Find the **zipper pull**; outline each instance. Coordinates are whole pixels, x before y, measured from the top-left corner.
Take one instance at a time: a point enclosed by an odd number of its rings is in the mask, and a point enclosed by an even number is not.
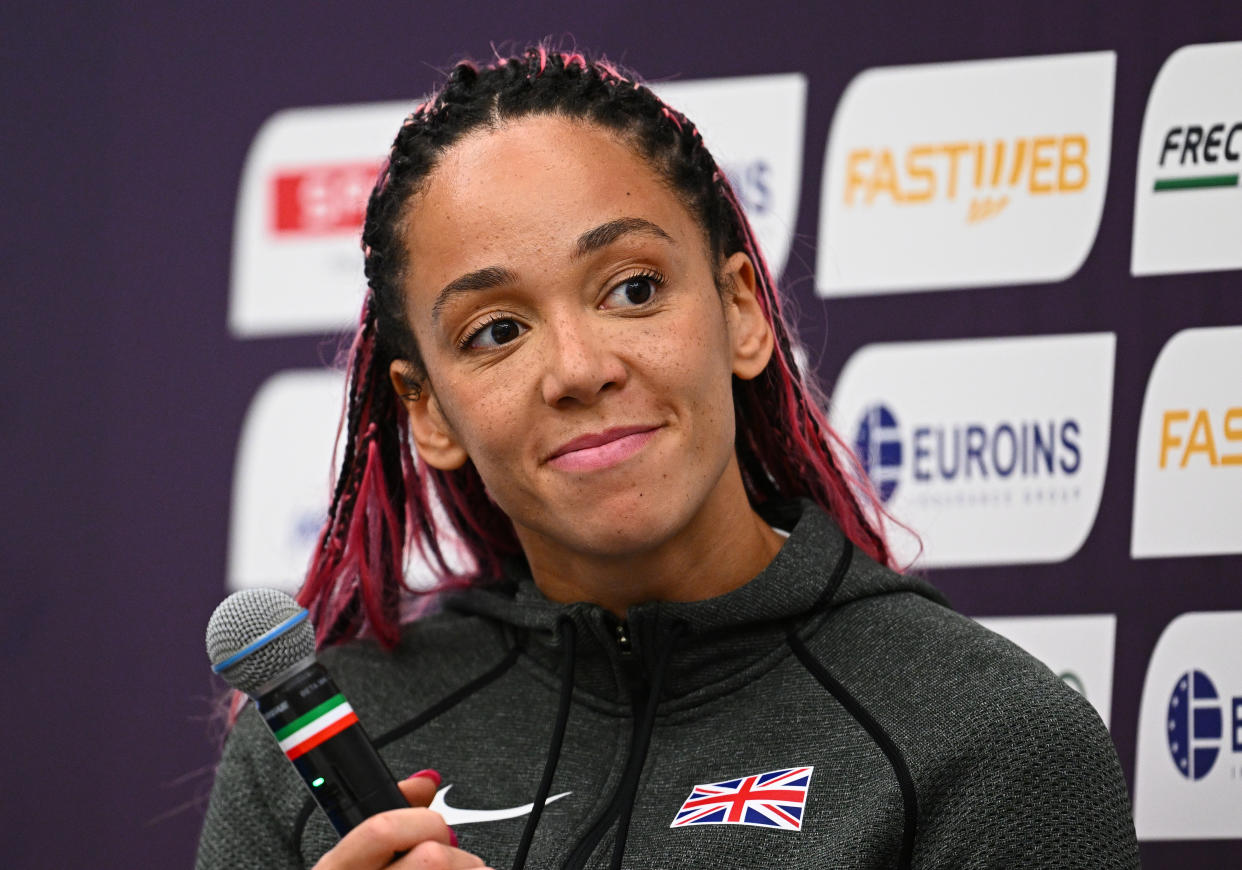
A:
[[[615,638],[618,648],[620,656],[624,657],[628,657],[632,655],[632,646],[628,631],[628,624],[624,621],[618,621],[614,627]]]

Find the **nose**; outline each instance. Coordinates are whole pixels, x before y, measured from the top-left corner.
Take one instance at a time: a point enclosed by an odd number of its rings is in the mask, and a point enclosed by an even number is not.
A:
[[[559,407],[593,404],[606,392],[623,387],[628,377],[627,368],[607,339],[606,330],[592,312],[575,312],[561,314],[545,326],[543,346],[541,350],[541,388],[543,400],[550,406]]]

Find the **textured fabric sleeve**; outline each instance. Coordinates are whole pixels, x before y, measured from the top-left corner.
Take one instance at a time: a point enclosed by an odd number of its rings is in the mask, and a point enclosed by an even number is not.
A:
[[[1097,870],[1140,867],[1139,855],[1125,783],[1110,736],[1092,707],[1083,698],[1057,681],[1054,688],[1016,699],[1011,704],[980,713],[987,721],[973,731],[978,742],[953,758],[952,769],[940,770],[941,788],[928,795],[921,808],[913,865],[922,868],[1091,868]]]
[[[227,868],[264,868],[268,870],[304,867],[297,846],[291,840],[294,817],[304,797],[305,789],[252,706],[247,705],[228,738],[216,774],[197,853],[196,870],[223,870]]]

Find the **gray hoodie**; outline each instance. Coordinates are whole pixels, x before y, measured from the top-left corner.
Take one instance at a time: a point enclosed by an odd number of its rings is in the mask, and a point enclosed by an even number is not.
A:
[[[444,777],[436,802],[466,848],[498,868],[933,867],[937,868],[1138,867],[1139,859],[1125,786],[1110,737],[1091,706],[1026,653],[952,610],[926,581],[893,573],[855,549],[822,510],[803,502],[767,517],[792,533],[769,567],[747,584],[723,596],[694,603],[653,602],[633,607],[622,622],[593,604],[554,605],[541,595],[520,565],[503,584],[451,597],[440,613],[411,624],[393,652],[363,641],[327,650],[321,656],[398,779],[430,766]],[[220,763],[199,847],[199,869],[310,867],[337,839],[253,708],[234,726]]]

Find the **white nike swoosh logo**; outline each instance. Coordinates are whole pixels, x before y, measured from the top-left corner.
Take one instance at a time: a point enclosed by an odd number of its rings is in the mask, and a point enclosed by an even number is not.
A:
[[[450,827],[460,825],[502,820],[520,817],[531,813],[534,807],[533,802],[522,806],[487,810],[478,810],[453,807],[447,804],[445,796],[452,787],[450,783],[437,791],[429,807],[433,811],[439,813]],[[566,792],[546,798],[545,806],[572,793]]]

